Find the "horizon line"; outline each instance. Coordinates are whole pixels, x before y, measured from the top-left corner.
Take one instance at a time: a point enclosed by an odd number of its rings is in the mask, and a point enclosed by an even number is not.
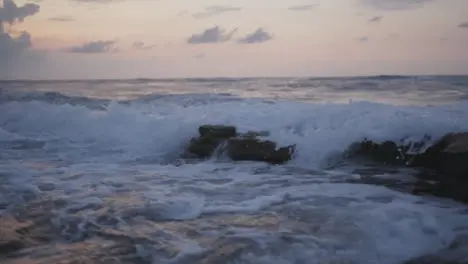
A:
[[[4,79],[0,79],[0,82],[72,82],[95,81],[97,82],[102,81],[138,81],[136,80],[145,81],[143,80],[162,81],[187,80],[237,80],[260,79],[350,79],[355,78],[355,79],[386,78],[390,79],[395,78],[434,77],[468,77],[468,74],[426,74],[416,75],[394,74],[378,74],[374,75],[354,75],[332,76],[268,76],[246,77],[221,77],[223,76],[215,77],[173,77],[169,78],[155,77],[143,77],[121,78],[92,78],[88,79],[82,78],[69,78],[71,79],[63,78],[40,79],[28,78]]]

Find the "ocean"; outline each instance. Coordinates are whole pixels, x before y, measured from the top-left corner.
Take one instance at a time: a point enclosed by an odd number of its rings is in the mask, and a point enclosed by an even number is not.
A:
[[[468,233],[468,207],[454,201],[427,195],[415,196],[408,191],[416,178],[413,169],[350,162],[342,156],[351,144],[365,139],[403,141],[418,140],[428,135],[435,139],[449,132],[468,131],[468,76],[377,76],[348,78],[147,79],[78,81],[0,81],[0,215],[14,217],[22,225],[29,224],[24,236],[30,238],[21,248],[0,259],[4,263],[168,263],[259,263],[272,264],[294,263],[321,264],[342,263],[397,264],[447,248],[456,239]],[[259,162],[234,162],[222,155],[199,161],[181,159],[189,139],[198,135],[198,126],[205,124],[235,125],[240,132],[269,131],[268,139],[283,145],[297,145],[292,161],[282,165],[271,165]],[[468,253],[460,257],[467,261]]]

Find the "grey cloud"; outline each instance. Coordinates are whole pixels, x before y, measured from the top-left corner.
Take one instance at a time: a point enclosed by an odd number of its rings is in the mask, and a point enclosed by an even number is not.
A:
[[[34,15],[39,12],[40,8],[40,6],[36,4],[32,4],[30,3],[19,7],[11,0],[3,0],[3,5],[0,9],[0,21],[6,22],[11,24],[17,22],[22,22],[26,17]]]
[[[30,48],[32,44],[30,35],[26,32],[21,33],[17,38],[13,37],[6,33],[2,31],[0,34],[0,79],[6,79],[10,77],[13,73],[15,67],[17,63],[21,61],[26,50]]]
[[[419,8],[423,7],[426,4],[430,2],[436,0],[361,0],[362,3],[376,9],[385,10],[387,11],[398,10],[412,9]]]
[[[396,33],[391,33],[387,35],[386,39],[389,40],[396,39],[400,38],[400,35]]]
[[[459,24],[458,27],[461,28],[468,28],[468,22],[466,22]]]
[[[204,52],[197,54],[193,57],[197,59],[202,59],[206,57],[206,53]]]
[[[273,36],[269,33],[265,31],[261,28],[258,28],[257,30],[247,35],[243,38],[239,40],[239,43],[245,44],[249,44],[262,43],[270,40],[273,39]]]
[[[74,21],[76,20],[72,17],[68,16],[55,16],[57,17],[52,17],[48,19],[49,21],[62,22],[69,22]]]
[[[360,37],[356,39],[357,41],[362,43],[367,42],[369,41],[369,37],[365,36],[361,36],[363,37]]]
[[[186,10],[182,10],[184,11],[180,11],[177,15],[178,16],[184,16],[190,13]]]
[[[0,61],[2,61],[18,55],[23,51],[31,47],[32,46],[31,37],[28,32],[22,32],[17,38],[10,36],[8,33],[2,32],[0,34]]]
[[[375,23],[382,22],[380,21],[384,18],[381,16],[375,16],[371,18],[367,21],[371,23]]]
[[[201,33],[198,34],[194,34],[188,38],[187,43],[192,44],[199,44],[216,43],[220,43],[225,42],[230,40],[237,30],[238,29],[235,29],[227,33],[226,33],[224,29],[222,29],[217,26],[215,26],[215,27],[207,29]]]
[[[203,12],[201,12],[193,14],[193,17],[199,19],[213,16],[228,12],[237,12],[241,10],[241,8],[237,7],[228,6],[215,5],[206,7]]]
[[[26,17],[31,16],[39,12],[39,6],[34,4],[27,4],[19,7],[11,0],[4,0],[2,6],[0,6],[0,77],[8,78],[12,70],[15,66],[15,64],[21,60],[24,54],[32,45],[31,37],[29,33],[25,31],[20,32],[16,38],[5,31],[4,23],[8,23],[12,24],[18,22],[22,22]]]
[[[141,41],[135,41],[132,46],[134,48],[138,50],[150,50],[154,48],[154,45],[147,45],[143,42]]]
[[[319,5],[317,4],[311,4],[307,5],[298,5],[289,7],[288,10],[293,11],[304,11],[311,10],[317,7]]]
[[[85,43],[81,45],[72,47],[66,50],[67,51],[73,53],[89,53],[87,54],[104,53],[111,52],[112,50],[111,51],[112,46],[116,43],[113,41],[107,40],[109,41],[93,41]]]

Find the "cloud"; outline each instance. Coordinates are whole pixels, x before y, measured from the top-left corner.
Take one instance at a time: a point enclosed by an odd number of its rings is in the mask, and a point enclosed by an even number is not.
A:
[[[461,28],[468,28],[468,22],[466,22],[459,24],[458,27]]]
[[[242,10],[242,9],[238,7],[228,6],[217,5],[213,5],[205,8],[206,9],[202,12],[197,13],[193,14],[193,17],[197,19],[205,18],[213,16],[223,14],[221,13],[233,12],[237,12]]]
[[[19,55],[23,51],[31,47],[32,46],[31,37],[28,32],[23,32],[17,37],[13,37],[3,31],[0,34],[0,61],[5,61]]]
[[[154,48],[154,45],[145,45],[145,43],[141,41],[135,41],[132,46],[134,49],[141,50],[150,50]]]
[[[414,9],[423,7],[425,4],[435,0],[361,0],[362,3],[376,9],[384,10],[389,11],[401,10],[410,9]]]
[[[245,44],[249,44],[262,43],[273,39],[273,36],[269,33],[265,31],[261,28],[258,28],[257,30],[247,35],[243,38],[239,40],[239,43]]]
[[[400,38],[400,34],[394,33],[390,33],[390,35],[389,33],[385,39],[387,40],[391,40],[398,39]]]
[[[306,11],[311,10],[317,7],[319,5],[317,4],[310,4],[308,5],[300,5],[290,6],[288,9],[288,10],[293,11]]]
[[[32,4],[30,3],[19,7],[11,0],[3,0],[3,5],[0,9],[0,21],[6,22],[12,24],[16,22],[21,22],[27,17],[32,16],[39,12],[40,8],[40,6],[36,4]]]
[[[32,46],[31,35],[25,31],[17,32],[17,36],[9,35],[12,33],[5,32],[4,23],[14,24],[15,23],[21,22],[27,17],[35,15],[39,10],[39,6],[35,4],[27,4],[19,7],[11,0],[4,0],[2,6],[0,6],[0,77],[8,78],[16,63],[20,61],[27,50]]]
[[[54,17],[50,17],[48,20],[50,21],[61,22],[69,22],[74,21],[76,20],[72,17],[68,16],[58,16]]]
[[[204,52],[200,53],[199,53],[194,56],[195,59],[204,59],[206,57],[206,53]]]
[[[367,21],[370,23],[377,23],[382,22],[380,21],[384,18],[381,16],[375,16],[371,18]]]
[[[188,38],[187,43],[192,44],[199,44],[216,43],[220,43],[225,42],[230,40],[237,30],[238,29],[234,29],[228,33],[225,33],[225,30],[220,28],[216,25],[215,27],[207,29],[201,33],[198,34],[194,34]]]
[[[359,37],[355,40],[362,43],[368,42],[369,41],[369,37],[365,36],[361,36],[363,37]]]
[[[81,45],[68,48],[68,49],[65,50],[72,53],[86,53],[90,54],[103,53],[111,52],[112,50],[111,51],[112,46],[116,43],[113,41],[107,40],[109,41],[93,41],[85,43]]]

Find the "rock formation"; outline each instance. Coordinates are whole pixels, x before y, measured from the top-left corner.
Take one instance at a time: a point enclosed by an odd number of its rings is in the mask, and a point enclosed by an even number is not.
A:
[[[218,148],[222,148],[232,160],[239,161],[257,161],[266,162],[272,164],[281,164],[291,160],[295,147],[289,146],[277,148],[276,143],[268,140],[262,140],[258,138],[264,136],[268,136],[268,132],[263,131],[259,132],[255,132],[251,131],[244,134],[237,133],[237,128],[232,126],[210,125],[204,125],[199,127],[199,132],[200,136],[196,138],[192,138],[186,151],[192,156],[199,158],[207,158],[212,156]]]
[[[444,136],[427,149],[421,153],[412,154],[408,153],[409,146],[399,146],[394,142],[388,141],[380,144],[370,141],[365,141],[352,145],[351,151],[359,156],[368,158],[374,161],[387,164],[402,165],[421,169],[422,173],[419,174],[419,179],[436,181],[435,185],[419,185],[419,187],[424,186],[424,190],[438,196],[452,198],[459,201],[468,202],[468,133],[451,133]],[[420,188],[416,191],[423,192]]]

